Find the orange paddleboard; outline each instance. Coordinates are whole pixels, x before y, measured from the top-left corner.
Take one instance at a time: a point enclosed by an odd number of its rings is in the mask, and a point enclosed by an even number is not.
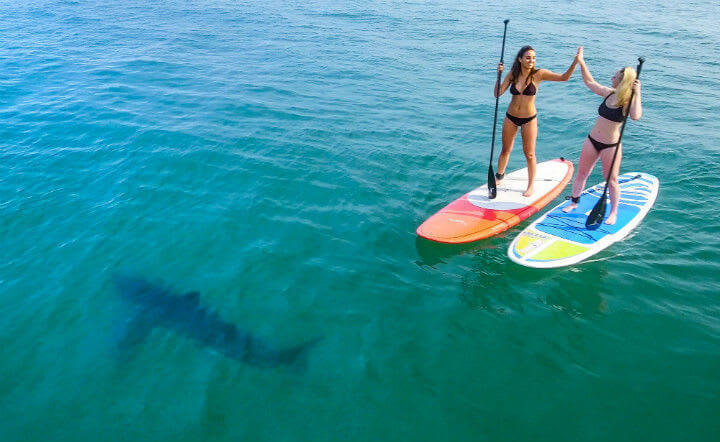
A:
[[[489,200],[487,184],[482,185],[454,201],[433,215],[417,228],[417,235],[433,241],[445,243],[464,243],[479,240],[495,235],[512,227],[534,214],[553,200],[561,193],[572,177],[574,169],[572,162],[560,158],[537,164],[533,195],[526,197],[522,195],[527,187],[527,168],[508,173],[497,187],[497,197]]]

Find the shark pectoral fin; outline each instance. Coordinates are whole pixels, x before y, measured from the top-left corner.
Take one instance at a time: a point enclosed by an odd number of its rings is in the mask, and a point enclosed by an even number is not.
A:
[[[144,340],[147,335],[151,332],[154,327],[151,321],[147,320],[141,313],[126,322],[124,329],[117,341],[118,348],[122,351],[125,351],[135,346]]]

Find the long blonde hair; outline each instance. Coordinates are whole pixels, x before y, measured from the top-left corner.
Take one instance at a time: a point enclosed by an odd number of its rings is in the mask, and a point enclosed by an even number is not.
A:
[[[621,79],[619,83],[615,89],[615,94],[617,98],[617,104],[619,107],[623,107],[629,102],[631,94],[633,82],[636,80],[637,76],[635,69],[631,67],[625,67],[623,70],[623,74]]]

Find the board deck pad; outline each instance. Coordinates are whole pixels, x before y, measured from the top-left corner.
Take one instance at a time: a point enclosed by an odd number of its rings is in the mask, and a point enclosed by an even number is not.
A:
[[[527,168],[508,173],[497,187],[497,198],[488,199],[488,188],[485,184],[460,197],[433,215],[418,227],[416,232],[419,236],[433,241],[445,243],[465,243],[489,237],[509,229],[535,213],[555,198],[566,186],[573,174],[573,166],[571,162],[561,158],[543,162],[537,164],[533,195],[526,197],[522,196],[527,186]]]
[[[561,210],[571,203],[566,201],[558,205],[533,223],[517,236],[509,246],[508,255],[511,260],[524,266],[540,268],[560,267],[575,264],[597,253],[612,244],[625,238],[642,220],[655,202],[659,187],[658,178],[645,173],[631,172],[619,175],[620,193],[617,221],[612,225],[602,223],[597,230],[588,230],[585,226],[587,217],[602,195],[605,183],[598,184],[582,192],[579,206],[567,214]],[[608,197],[605,219],[611,210]]]

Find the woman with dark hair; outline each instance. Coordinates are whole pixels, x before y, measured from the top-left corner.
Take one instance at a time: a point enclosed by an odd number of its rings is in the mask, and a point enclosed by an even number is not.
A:
[[[495,84],[494,92],[496,97],[501,96],[509,87],[512,96],[503,125],[502,136],[502,151],[499,156],[496,177],[498,185],[503,178],[517,132],[521,131],[524,153],[526,157],[528,169],[528,186],[523,196],[527,197],[532,195],[536,166],[535,152],[537,133],[537,113],[535,105],[535,98],[539,84],[543,81],[567,81],[571,76],[578,62],[576,58],[564,74],[555,73],[545,69],[535,69],[536,54],[532,46],[523,46],[517,54],[510,73],[504,79],[500,85]],[[502,72],[504,67],[501,62],[498,66],[498,72]]]
[[[598,117],[594,126],[583,144],[578,165],[577,173],[572,188],[571,203],[562,210],[567,213],[576,208],[587,179],[599,157],[602,163],[603,175],[607,179],[611,205],[611,210],[605,222],[610,225],[615,224],[620,196],[618,180],[619,169],[622,157],[622,146],[619,142],[622,124],[626,115],[633,120],[637,120],[642,117],[641,85],[636,72],[632,67],[625,67],[615,72],[611,80],[612,87],[603,86],[595,81],[584,60],[584,49],[580,46],[575,59],[580,63],[584,83],[591,91],[604,98],[598,109]],[[612,160],[616,149],[620,149],[612,171],[610,171]],[[633,98],[630,104],[631,95]]]

